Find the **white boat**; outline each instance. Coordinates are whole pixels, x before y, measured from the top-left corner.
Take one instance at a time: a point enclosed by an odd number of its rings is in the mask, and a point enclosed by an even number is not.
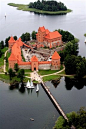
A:
[[[32,121],[34,121],[34,119],[32,118],[29,119]]]
[[[37,83],[37,87],[36,92],[40,91],[39,90],[39,87]]]
[[[31,81],[30,85],[32,89],[36,87],[33,86],[33,82]]]
[[[29,80],[28,81],[26,85],[26,88],[31,88],[31,86]]]

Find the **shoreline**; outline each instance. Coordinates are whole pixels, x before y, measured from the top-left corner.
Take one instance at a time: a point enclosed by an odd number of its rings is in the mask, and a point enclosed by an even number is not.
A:
[[[28,11],[33,12],[37,14],[51,15],[62,15],[72,12],[72,10],[70,9],[65,10],[67,11],[58,11],[54,12],[48,11],[39,10],[34,8],[28,8],[28,5],[21,4],[9,3],[7,4],[10,6],[17,7],[17,10]]]

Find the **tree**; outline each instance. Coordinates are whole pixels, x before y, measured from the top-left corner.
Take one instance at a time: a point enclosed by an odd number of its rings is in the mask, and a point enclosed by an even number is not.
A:
[[[18,66],[17,62],[14,66],[14,69],[17,73],[19,69]]]
[[[43,1],[37,0],[37,2],[32,2],[29,4],[29,8],[34,8],[46,11],[57,11],[64,10],[62,11],[67,10],[67,8],[63,3],[59,2],[59,3],[56,1],[50,0],[52,1],[48,0],[50,1],[41,0]]]
[[[13,76],[13,71],[11,67],[8,71],[10,79],[11,80]]]
[[[30,39],[30,33],[26,32],[25,35],[25,41],[29,41]]]
[[[76,72],[76,59],[75,61],[76,57],[77,56],[71,55],[72,56],[68,55],[67,55],[65,59],[64,66],[65,64],[65,70],[66,74],[75,74]]]
[[[17,36],[14,36],[14,40],[17,40]]]
[[[73,55],[73,50],[74,52],[73,48],[73,44],[70,42],[68,42],[65,48],[65,54],[68,55]]]
[[[35,39],[36,41],[36,36],[37,32],[35,31],[33,31],[31,35],[32,35],[32,39]]]
[[[58,32],[62,35],[62,41],[64,42],[68,42],[75,39],[74,38],[74,37],[70,32],[59,29],[58,28]]]
[[[61,65],[64,61],[65,56],[64,53],[65,55],[64,51],[65,50],[61,51],[60,52],[59,54],[61,58],[60,57]]]
[[[4,41],[1,41],[0,44],[0,48],[3,49],[4,47]]]
[[[77,112],[71,112],[67,114],[67,115],[69,122],[65,122],[67,121],[61,116],[59,117],[53,129],[70,129],[72,124],[73,124],[73,126],[77,129],[86,129],[86,108],[81,107],[79,111]]]
[[[24,32],[21,36],[22,41],[24,42],[25,40],[25,36]]]
[[[21,36],[21,38],[23,42],[31,40],[30,39],[30,33],[26,32],[24,35],[24,32]]]
[[[2,56],[2,52],[0,47],[0,58]]]
[[[80,62],[76,64],[76,77],[79,78],[83,78],[81,77],[85,76],[86,72],[85,74],[85,69],[86,69],[85,65],[83,61],[80,61]]]
[[[20,81],[23,82],[25,71],[24,73],[24,69],[20,69],[18,72],[18,78],[20,78]]]
[[[8,47],[8,42],[10,38],[10,35],[9,37],[5,39],[5,46]]]

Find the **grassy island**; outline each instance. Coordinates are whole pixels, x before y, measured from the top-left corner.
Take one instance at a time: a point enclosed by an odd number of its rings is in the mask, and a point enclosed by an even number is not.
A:
[[[72,11],[71,9],[64,10],[56,11],[46,11],[34,8],[29,8],[29,5],[19,4],[12,3],[8,3],[8,5],[15,7],[17,7],[18,10],[27,11],[33,12],[38,14],[42,14],[53,15],[59,15],[68,13]]]

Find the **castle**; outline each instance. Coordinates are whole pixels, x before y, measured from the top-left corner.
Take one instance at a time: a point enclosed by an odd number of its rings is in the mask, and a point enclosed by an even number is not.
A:
[[[24,43],[24,42],[21,41],[21,38],[19,38],[19,39],[15,41],[13,37],[11,36],[10,40],[8,41],[9,49],[11,50],[11,54],[9,58],[8,57],[9,64],[9,68],[15,69],[14,68],[15,63],[17,63],[20,69],[31,69],[32,71],[37,70],[37,71],[40,70],[47,70],[51,69],[52,70],[56,70],[60,69],[60,58],[59,54],[55,51],[51,57],[51,59],[49,60],[43,61],[39,60],[35,54],[31,57],[30,61],[25,62],[22,60],[21,51],[24,46],[28,48],[29,49],[34,49],[32,48]],[[43,43],[41,42],[45,42],[45,44],[47,44],[50,48],[56,45],[57,46],[58,44],[58,46],[60,45],[62,41],[61,38],[62,36],[57,32],[50,32],[43,27],[39,27],[38,32],[36,35],[37,39],[37,41]]]
[[[39,27],[38,32],[36,35],[36,40],[37,38],[38,43],[44,43],[45,45],[46,46],[50,48],[62,45],[62,35],[57,31],[51,32],[47,29],[45,29],[44,25],[43,27]]]

